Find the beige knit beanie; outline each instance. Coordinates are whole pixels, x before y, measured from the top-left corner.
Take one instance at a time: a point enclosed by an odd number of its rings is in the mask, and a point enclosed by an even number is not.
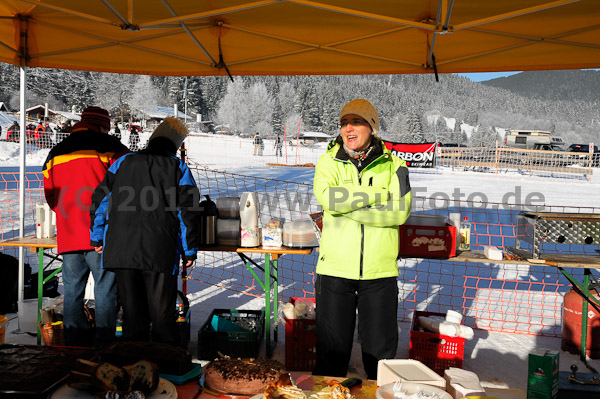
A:
[[[368,122],[372,129],[375,135],[379,132],[380,125],[379,124],[379,118],[376,110],[374,106],[368,101],[364,99],[356,99],[351,101],[344,106],[341,111],[339,117],[340,121],[345,115],[354,114],[360,116]]]
[[[166,117],[163,121],[155,130],[149,139],[150,141],[158,137],[164,137],[169,139],[179,148],[187,136],[188,134],[188,130],[184,123],[177,118],[173,117]]]

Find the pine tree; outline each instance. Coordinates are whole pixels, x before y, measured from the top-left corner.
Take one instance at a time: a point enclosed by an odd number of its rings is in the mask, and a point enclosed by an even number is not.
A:
[[[283,133],[283,125],[281,107],[278,101],[275,104],[273,113],[271,126],[274,134],[277,135],[282,135]]]
[[[407,119],[407,131],[410,135],[410,142],[417,143],[421,143],[425,142],[425,138],[423,125],[418,107],[412,106],[409,112]]]

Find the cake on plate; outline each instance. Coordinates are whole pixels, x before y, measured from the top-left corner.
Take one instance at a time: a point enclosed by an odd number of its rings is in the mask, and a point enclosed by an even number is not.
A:
[[[252,359],[248,361],[227,357],[223,357],[210,362],[204,369],[204,383],[207,388],[222,394],[244,395],[251,396],[263,393],[271,382],[276,382],[282,374],[286,374],[284,366],[280,363],[274,360],[266,359]]]

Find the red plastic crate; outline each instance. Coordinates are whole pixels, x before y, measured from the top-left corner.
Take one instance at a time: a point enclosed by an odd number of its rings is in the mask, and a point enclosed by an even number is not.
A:
[[[410,334],[409,358],[420,361],[440,375],[443,375],[445,370],[450,367],[462,368],[464,356],[464,349],[465,339],[461,337],[452,337],[431,332],[419,331],[420,325],[418,321],[418,316],[438,316],[445,317],[445,314],[441,313],[419,311],[415,311],[413,318]]]
[[[316,321],[313,319],[289,319],[285,318],[286,323],[285,328],[285,366],[288,371],[311,371],[314,367],[316,363],[316,334],[315,329]],[[304,300],[315,302],[315,298],[301,298]],[[294,304],[298,298],[292,298],[288,301]]]
[[[399,255],[411,257],[429,257],[448,258],[456,256],[456,227],[450,225],[440,226],[399,225]]]

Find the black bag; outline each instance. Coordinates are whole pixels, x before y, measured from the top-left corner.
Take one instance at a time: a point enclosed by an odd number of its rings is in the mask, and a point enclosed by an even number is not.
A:
[[[29,266],[29,273],[26,273],[25,279],[24,290],[24,299],[30,299],[38,297],[38,273],[31,273],[31,269]],[[53,277],[43,285],[43,297],[48,297],[53,298],[59,296],[60,294],[58,291],[59,281],[57,275]],[[51,275],[55,270],[46,270],[43,274],[43,278],[45,279]],[[26,267],[26,271],[27,269],[28,265]]]
[[[19,263],[18,259],[13,256],[2,253],[0,253],[0,314],[13,313],[17,312],[18,290],[18,269]],[[25,279],[31,276],[31,269],[29,264],[25,264]]]

